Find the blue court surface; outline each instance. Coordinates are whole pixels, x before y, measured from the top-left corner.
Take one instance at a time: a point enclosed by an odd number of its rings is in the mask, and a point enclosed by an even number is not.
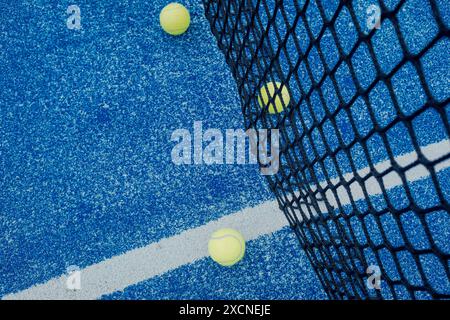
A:
[[[176,37],[165,34],[159,25],[159,12],[169,1],[122,0],[77,0],[75,4],[81,9],[81,30],[67,28],[67,9],[74,1],[12,1],[0,0],[0,297],[13,296],[35,286],[42,286],[66,274],[69,267],[76,266],[82,271],[114,258],[228,217],[247,208],[252,208],[275,200],[257,165],[175,165],[170,155],[176,143],[170,139],[176,129],[193,131],[194,121],[201,121],[204,129],[213,128],[221,130],[243,128],[243,116],[235,82],[211,32],[201,0],[180,1],[191,11],[191,25],[186,34]],[[221,267],[205,256],[172,266],[163,259],[156,263],[164,270],[147,279],[134,280],[134,274],[106,274],[105,278],[123,278],[127,285],[116,290],[95,290],[97,299],[327,299],[325,291],[292,231],[285,224],[252,236],[248,242],[245,259],[231,268]],[[437,158],[450,152],[449,135],[442,117],[432,108],[414,120],[413,129],[425,154]],[[429,230],[422,230],[414,214],[404,216],[405,233],[417,250],[431,246],[425,233],[430,231],[439,250],[449,255],[450,221],[447,211],[427,215]],[[428,83],[437,102],[448,99],[450,66],[450,41],[446,39],[435,45],[423,58]],[[436,27],[429,23],[427,1],[409,1],[400,17],[403,27],[415,37],[407,40],[413,51],[421,51]],[[392,81],[406,114],[424,104],[414,69],[407,64]],[[416,202],[424,209],[440,201],[430,177],[420,172],[412,175],[409,186]],[[375,48],[387,72],[398,57],[391,27],[387,25],[381,27]],[[429,256],[420,261],[430,282],[439,292],[450,293],[450,287],[443,267]],[[414,147],[408,137],[407,128],[397,125],[387,135],[395,157],[410,157]],[[380,85],[370,98],[375,105],[383,105],[376,115],[379,125],[387,125],[395,111],[389,103],[387,89]],[[447,162],[435,171],[446,202],[450,199],[450,173]],[[356,102],[352,111],[359,120],[360,134],[371,129],[363,104]],[[403,188],[393,186],[387,194],[399,208],[407,202]],[[385,215],[383,227],[395,246],[398,230],[392,217]],[[373,161],[381,164],[388,156],[373,137],[371,142]],[[350,96],[354,90],[343,67],[337,75],[342,91]],[[359,170],[368,167],[361,152],[356,146],[352,152]],[[370,84],[372,73],[366,63],[357,75]],[[374,239],[382,240],[376,222],[366,221]],[[449,22],[450,9],[447,1],[441,1],[439,9]],[[352,139],[343,115],[340,119],[344,137]],[[374,196],[372,204],[381,208],[386,205],[381,197]],[[351,169],[344,159],[340,159],[341,170],[346,172]],[[411,268],[411,257],[403,256],[400,261]],[[356,55],[363,61],[367,52],[362,48]],[[142,268],[156,262],[149,255]],[[423,28],[412,29],[418,18]],[[410,281],[420,282],[411,270]],[[353,39],[349,36],[342,42],[351,45]],[[349,27],[343,14],[341,27]],[[450,117],[449,105],[445,108],[446,120]],[[333,47],[329,46],[329,58],[333,60]],[[398,276],[393,265],[390,277]],[[333,96],[330,91],[329,104],[333,106]],[[367,241],[362,232],[358,241]],[[330,1],[330,11],[336,1]],[[306,155],[311,151],[305,144]]]

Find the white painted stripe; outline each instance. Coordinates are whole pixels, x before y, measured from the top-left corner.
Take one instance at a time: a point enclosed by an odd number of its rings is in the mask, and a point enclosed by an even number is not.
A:
[[[382,195],[382,189],[380,184],[375,177],[371,176],[370,168],[366,167],[357,171],[357,173],[348,173],[343,175],[344,181],[349,181],[356,176],[367,179],[364,183],[364,188],[369,196]],[[349,205],[354,201],[365,199],[363,188],[359,182],[355,181],[349,185],[350,193],[342,185],[335,189],[341,206]],[[432,161],[441,158],[450,153],[450,140],[443,140],[442,141],[422,147],[421,152],[428,160]],[[406,180],[411,183],[429,177],[430,173],[425,166],[418,164],[405,172]],[[383,187],[387,190],[403,185],[400,175],[394,171],[384,175],[382,178]],[[315,199],[321,213],[326,213],[327,209],[323,198],[326,198],[330,205],[336,208],[338,207],[338,202],[332,190],[328,189],[323,196],[322,194],[322,199]],[[411,152],[394,158],[396,164],[401,167],[405,167],[417,161],[418,157],[417,152]],[[375,170],[381,175],[392,167],[391,160],[387,160],[374,165]],[[300,206],[306,217],[309,218],[308,212],[311,212],[314,216],[318,213],[312,204],[311,200],[308,204],[301,204]],[[434,168],[437,173],[450,167],[450,158],[437,163]],[[322,188],[326,188],[330,184],[335,186],[342,182],[339,178],[331,178],[330,182],[324,181],[319,183]],[[317,189],[317,185],[311,185],[310,188],[314,193]],[[294,194],[297,198],[300,192],[295,192]],[[294,200],[291,197],[289,201]]]
[[[288,224],[281,212],[276,201],[269,201],[255,207],[245,209],[199,227],[188,230],[176,235],[108,259],[81,270],[81,291],[71,291],[66,289],[66,274],[20,292],[4,296],[3,299],[95,299],[107,294],[122,290],[127,287],[187,264],[194,262],[207,256],[207,244],[210,234],[218,228],[228,227],[240,230],[247,241],[279,230]],[[447,140],[421,148],[424,155],[431,161],[450,153],[450,142]],[[406,172],[407,179],[412,182],[429,176],[429,172],[422,166],[418,165]],[[417,160],[417,154],[413,152],[394,158],[400,166],[405,166]],[[386,189],[390,189],[402,184],[400,177],[387,175],[383,180]],[[366,183],[366,188],[369,195],[376,195],[382,193],[378,183],[369,179]],[[364,195],[360,186],[351,184],[351,195],[354,200],[364,199]],[[340,188],[337,193],[342,206],[350,203],[350,196],[344,188]],[[375,165],[376,170],[381,173],[390,168],[390,161],[385,161]],[[438,172],[450,167],[450,160],[438,162],[434,169]],[[363,168],[356,173],[362,177],[367,176],[370,172],[369,168]],[[334,195],[326,193],[326,197],[331,204],[337,204]],[[322,199],[319,203],[319,208],[324,213],[326,209]],[[345,175],[345,179],[350,180],[354,175],[350,173]],[[336,184],[337,180],[333,179],[332,183]],[[303,207],[305,211],[309,208]]]
[[[129,286],[208,256],[207,245],[210,234],[217,229],[226,227],[238,229],[246,240],[252,240],[262,235],[277,231],[287,225],[287,221],[279,209],[276,201],[269,201],[252,208],[248,208],[208,223],[202,226],[185,231],[177,235],[164,239],[141,248],[135,249],[87,267],[81,270],[81,290],[76,291],[66,290],[67,275],[54,278],[43,284],[37,285],[23,291],[2,297],[6,299],[95,299],[103,295],[122,290]]]

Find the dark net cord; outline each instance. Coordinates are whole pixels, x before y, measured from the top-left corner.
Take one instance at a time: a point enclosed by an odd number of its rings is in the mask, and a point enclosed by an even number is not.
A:
[[[276,128],[280,130],[280,168],[276,174],[267,177],[270,186],[329,297],[335,299],[429,299],[450,298],[449,233],[448,171],[450,130],[447,107],[449,103],[448,92],[439,92],[427,71],[430,65],[428,57],[448,42],[449,31],[443,18],[441,2],[431,0],[422,2],[429,13],[429,26],[417,26],[429,29],[428,36],[412,41],[405,30],[407,12],[417,1],[375,1],[380,10],[379,28],[366,29],[361,22],[361,1],[301,0],[204,0],[205,11],[213,32],[237,82],[246,128]],[[428,130],[419,119],[435,119],[441,135],[427,150],[421,136]],[[371,282],[371,266],[378,267],[381,275],[380,288],[369,287],[367,281]],[[404,97],[420,91],[419,106],[406,110]],[[263,89],[270,93],[269,83],[278,83],[265,106],[258,100]],[[375,98],[381,91],[389,109],[379,109]],[[279,103],[282,112],[270,113],[267,106]],[[380,45],[379,34],[386,34],[384,45]],[[398,151],[399,141],[409,147]],[[283,90],[289,93],[290,100],[283,98]],[[373,71],[361,76],[366,67]],[[379,53],[388,46],[388,55]],[[392,59],[399,50],[401,54],[398,59]],[[366,61],[362,61],[361,52],[365,53]],[[402,74],[407,82],[398,81]],[[402,91],[404,83],[411,83]],[[326,48],[335,48],[332,53]]]

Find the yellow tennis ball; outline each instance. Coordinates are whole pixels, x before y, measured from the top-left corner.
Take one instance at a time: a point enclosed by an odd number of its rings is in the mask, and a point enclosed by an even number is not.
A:
[[[212,234],[208,244],[208,250],[210,255],[213,260],[223,266],[231,266],[238,262],[243,258],[245,251],[245,241],[242,235],[237,231],[233,229],[227,228],[216,230],[213,234]]]
[[[172,35],[180,35],[184,33],[188,28],[190,24],[190,15],[188,10],[182,5],[178,3],[170,3],[164,7],[160,13],[160,24],[164,31]]]
[[[270,114],[279,113],[283,111],[283,101],[285,106],[289,105],[290,100],[290,96],[285,84],[281,90],[281,96],[279,92],[275,95],[275,91],[283,85],[279,82],[270,82],[260,88],[260,94],[258,97],[258,102],[261,108],[268,106],[268,110]],[[276,98],[271,102],[269,105],[269,99]]]

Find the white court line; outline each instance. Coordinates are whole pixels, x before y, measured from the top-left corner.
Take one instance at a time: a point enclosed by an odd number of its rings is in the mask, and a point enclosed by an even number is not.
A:
[[[252,208],[247,208],[196,228],[190,229],[179,234],[148,245],[144,247],[132,250],[90,266],[81,270],[81,291],[71,291],[66,289],[67,274],[54,278],[45,283],[36,285],[26,290],[4,296],[3,299],[95,299],[107,294],[122,290],[127,287],[187,264],[194,262],[207,256],[207,244],[210,234],[218,228],[228,227],[240,230],[246,240],[253,240],[263,235],[275,232],[287,225],[287,221],[281,213],[276,201],[269,201]],[[450,152],[450,142],[446,140],[421,148],[422,153],[430,160],[437,159]],[[409,181],[416,181],[429,175],[428,171],[422,166],[418,165],[409,170],[406,174]],[[383,180],[386,189],[391,189],[402,184],[399,176],[388,174]],[[405,166],[415,161],[417,157],[415,151],[395,158],[396,162],[401,166]],[[368,195],[376,195],[381,193],[378,183],[375,179],[368,179],[366,183]],[[351,185],[351,195],[354,201],[362,199],[364,195],[360,186],[356,187]],[[342,187],[343,191],[338,190],[338,196],[342,205],[350,204],[350,197]],[[390,168],[390,161],[385,161],[375,165],[376,170],[381,173]],[[436,171],[440,171],[450,167],[450,160],[439,162],[435,167]],[[356,173],[362,177],[367,176],[370,172],[369,168],[363,168]],[[327,199],[332,204],[337,202],[333,195],[326,194]],[[347,181],[352,178],[354,174],[350,173],[344,176]],[[324,207],[319,203],[320,211],[326,212]],[[339,180],[333,179],[331,183],[336,184]]]
[[[148,245],[144,247],[132,250],[90,266],[81,270],[81,290],[71,291],[66,289],[67,275],[63,275],[20,292],[4,296],[3,299],[84,299],[88,300],[95,299],[107,294],[122,290],[129,286],[161,274],[186,264],[194,262],[207,256],[207,245],[210,234],[218,228],[228,227],[237,229],[241,232],[246,240],[252,240],[262,235],[271,233],[281,229],[287,225],[287,221],[279,209],[277,201],[269,201],[255,207],[242,210],[196,228],[190,229],[179,234]]]
[[[355,181],[349,185],[350,192],[347,191],[345,187],[340,186],[336,189],[337,197],[341,206],[349,205],[353,202],[366,198],[362,187],[359,182]],[[443,140],[420,148],[421,152],[428,160],[432,161],[440,158],[450,153],[450,140]],[[428,177],[430,174],[424,165],[418,164],[405,172],[407,182],[414,182]],[[385,189],[389,190],[399,186],[403,185],[400,175],[394,171],[382,176],[382,182]],[[371,176],[364,183],[364,188],[369,196],[382,195],[382,190],[380,184],[375,177]],[[394,158],[395,162],[401,167],[405,167],[417,161],[418,157],[417,152],[411,152]],[[371,174],[370,168],[366,167],[357,171],[357,173],[348,173],[343,175],[344,181],[349,181],[356,176],[365,178]],[[392,167],[390,159],[373,165],[378,174],[382,174]],[[328,189],[324,196],[330,205],[336,208],[338,207],[338,202],[332,190]],[[300,207],[308,219],[309,216],[308,212],[317,215],[315,208],[311,204],[301,204]],[[434,170],[438,172],[450,167],[450,159],[436,163]],[[334,178],[329,180],[331,183],[324,181],[319,183],[322,188],[326,188],[330,184],[335,186],[342,182],[339,178]],[[321,213],[327,213],[327,208],[323,199],[315,199]],[[313,192],[317,190],[317,185],[311,185],[310,187]],[[298,197],[300,193],[295,191],[294,195]]]

